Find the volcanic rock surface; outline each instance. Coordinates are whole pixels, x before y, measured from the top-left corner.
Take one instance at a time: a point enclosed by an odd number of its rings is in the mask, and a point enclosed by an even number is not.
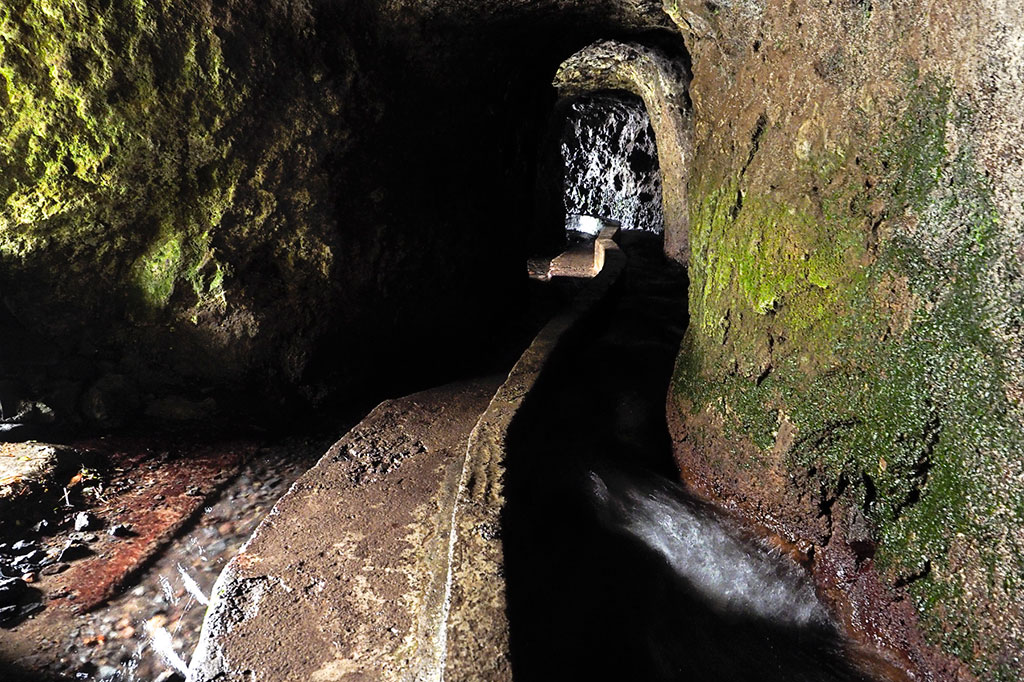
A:
[[[1024,674],[1024,225],[1024,11],[1017,0],[851,0],[826,4],[804,0],[537,0],[396,0],[136,3],[9,0],[0,11],[0,415],[8,439],[25,427],[115,428],[143,417],[202,416],[221,409],[274,417],[337,397],[382,396],[393,387],[447,375],[524,295],[527,238],[565,229],[536,197],[540,150],[559,95],[625,89],[642,98],[657,138],[667,253],[689,267],[691,321],[676,366],[668,407],[680,466],[698,491],[763,525],[806,553],[823,588],[850,626],[921,678],[1015,680]],[[557,92],[549,84],[569,58]]]

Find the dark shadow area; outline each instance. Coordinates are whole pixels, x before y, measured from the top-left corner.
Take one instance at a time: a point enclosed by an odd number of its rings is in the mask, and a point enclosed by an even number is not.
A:
[[[212,228],[209,247],[230,269],[223,282],[238,319],[187,315],[196,295],[179,281],[165,309],[133,313],[127,275],[96,281],[99,269],[76,261],[77,279],[64,281],[50,262],[29,263],[17,280],[5,259],[0,283],[0,322],[10,302],[17,323],[0,329],[0,345],[32,351],[0,358],[0,398],[11,439],[51,439],[130,428],[196,431],[256,427],[293,432],[316,412],[331,416],[491,367],[491,341],[516,334],[516,319],[535,304],[525,274],[528,233],[539,220],[534,199],[541,143],[557,96],[550,82],[560,61],[598,38],[637,40],[685,57],[682,39],[658,6],[625,8],[609,0],[571,4],[546,0],[504,8],[492,3],[318,3],[311,13],[311,35],[268,8],[220,8],[212,21],[228,69],[246,84],[249,99],[243,111],[225,122],[224,138],[232,141],[230,161],[255,169],[277,131],[295,126],[289,102],[305,104],[335,98],[340,108],[312,127],[303,145],[275,161],[273,220],[248,237],[256,199],[246,195]],[[288,236],[312,236],[332,253],[327,273],[293,258],[306,247]],[[136,229],[122,269],[131,270],[136,257],[159,244],[150,226]],[[212,183],[206,168],[180,171]],[[43,417],[20,406],[38,403],[48,409]],[[292,191],[313,201],[308,212]]]
[[[513,664],[517,680],[613,679],[618,680],[808,680],[869,680],[842,657],[840,639],[824,618],[802,619],[786,611],[785,596],[777,619],[739,607],[728,580],[717,575],[713,557],[698,555],[683,558],[704,567],[686,575],[670,558],[686,538],[674,536],[674,519],[643,514],[650,503],[677,510],[733,548],[744,546],[706,509],[686,497],[677,480],[663,408],[678,344],[686,323],[686,271],[672,267],[661,255],[659,238],[625,233],[622,238],[630,263],[609,296],[560,348],[510,430],[504,527]],[[751,563],[771,577],[771,563],[750,543]],[[762,599],[756,589],[745,597],[749,602]],[[722,588],[723,594],[709,594],[708,584]],[[727,575],[735,567],[723,565],[720,572]],[[733,562],[736,557],[721,556],[720,563]],[[765,592],[776,592],[768,581]]]
[[[31,669],[12,663],[0,660],[0,678],[7,682],[63,682],[68,678],[63,678]]]

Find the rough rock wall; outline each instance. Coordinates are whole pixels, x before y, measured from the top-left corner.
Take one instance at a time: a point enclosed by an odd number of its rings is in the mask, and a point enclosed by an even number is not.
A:
[[[1017,680],[1024,670],[1024,404],[1024,248],[1022,154],[1024,147],[1024,8],[1009,1],[805,2],[798,0],[703,3],[669,0],[666,5],[692,53],[696,158],[689,188],[691,236],[691,322],[677,365],[669,408],[680,465],[705,494],[759,520],[812,556],[820,587],[836,596],[846,619],[873,643],[910,653],[898,664],[920,675],[949,679],[969,674],[950,655],[983,680]],[[927,642],[917,639],[914,622],[922,626]]]
[[[72,415],[98,389],[100,402],[122,401],[127,411],[144,407],[145,395],[138,390],[159,385],[173,392],[199,377],[208,383],[242,382],[257,367],[269,383],[297,381],[347,277],[336,211],[344,202],[345,173],[334,167],[350,152],[353,127],[375,115],[358,107],[358,70],[350,43],[340,30],[328,42],[310,40],[320,29],[308,3],[278,1],[245,8],[235,3],[13,0],[0,9],[0,291],[5,316],[3,366],[23,395],[35,395]],[[103,421],[111,410],[83,408]]]
[[[654,133],[642,102],[606,96],[582,99],[569,105],[561,146],[561,153],[564,170],[565,210],[568,217],[589,216],[618,220],[623,228],[661,233],[663,229],[663,215],[661,209],[661,187]]]
[[[548,17],[559,5],[530,3],[504,16],[506,7],[388,2],[181,0],[157,3],[14,0],[0,7],[0,397],[4,420],[88,418],[108,426],[145,411],[170,417],[206,414],[208,390],[230,388],[271,408],[296,397],[315,401],[331,390],[354,393],[442,363],[436,354],[472,343],[473,321],[501,311],[523,273],[509,229],[530,214],[532,121],[554,96],[547,84],[558,59],[593,36],[591,24],[571,23],[592,10],[599,21],[621,8],[613,2],[587,8],[548,29],[554,36],[545,50],[522,50],[530,23],[517,14],[531,11]]]

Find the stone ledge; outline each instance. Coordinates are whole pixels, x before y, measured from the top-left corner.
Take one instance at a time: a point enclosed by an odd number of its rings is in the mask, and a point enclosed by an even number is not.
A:
[[[524,400],[535,384],[552,353],[566,333],[605,296],[624,268],[626,257],[612,238],[619,228],[610,225],[599,234],[597,242],[603,263],[601,271],[581,293],[570,308],[554,318],[544,327],[521,357],[480,418],[470,437],[453,526],[449,609],[446,619],[446,653],[443,679],[450,681],[510,680],[512,675],[509,653],[509,627],[506,610],[503,546],[501,536],[501,513],[504,506],[503,486],[507,430]]]
[[[510,679],[507,624],[500,538],[505,431],[563,335],[605,295],[623,268],[625,257],[613,240],[615,227],[599,235],[603,267],[568,308],[543,327],[503,382],[497,377],[441,387],[382,403],[328,451],[320,461],[293,485],[218,579],[189,673],[189,682],[228,681]]]

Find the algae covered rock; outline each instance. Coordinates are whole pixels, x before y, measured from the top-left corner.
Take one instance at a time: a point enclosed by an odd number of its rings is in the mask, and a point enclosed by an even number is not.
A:
[[[344,152],[341,100],[352,80],[325,78],[326,64],[346,63],[345,38],[337,32],[329,47],[308,40],[316,25],[310,12],[285,1],[241,9],[224,3],[59,2],[55,0],[13,0],[0,9],[0,285],[5,312],[15,321],[4,332],[22,362],[40,366],[35,383],[55,374],[101,374],[100,363],[115,363],[128,373],[152,372],[149,383],[188,381],[193,378],[241,381],[255,368],[279,376],[302,371],[300,358],[324,326],[311,310],[329,308],[338,237],[333,233],[336,191],[324,158]],[[68,370],[72,358],[85,358],[89,366]],[[50,348],[49,357],[39,358],[41,346]],[[45,343],[18,341],[40,337]]]
[[[813,543],[817,579],[849,624],[870,636],[913,674],[955,679],[969,670],[982,679],[1019,679],[1024,635],[1024,488],[1021,327],[1024,293],[1020,166],[990,153],[990,146],[1023,145],[1021,112],[1006,108],[1013,96],[996,85],[1021,82],[1021,52],[998,38],[1024,31],[1024,16],[1008,7],[962,1],[955,22],[938,19],[939,4],[922,1],[903,7],[860,2],[830,13],[808,3],[734,3],[711,9],[700,3],[672,3],[671,10],[693,53],[696,160],[690,185],[691,323],[678,360],[669,408],[680,464],[706,496],[737,506],[789,540]]]

